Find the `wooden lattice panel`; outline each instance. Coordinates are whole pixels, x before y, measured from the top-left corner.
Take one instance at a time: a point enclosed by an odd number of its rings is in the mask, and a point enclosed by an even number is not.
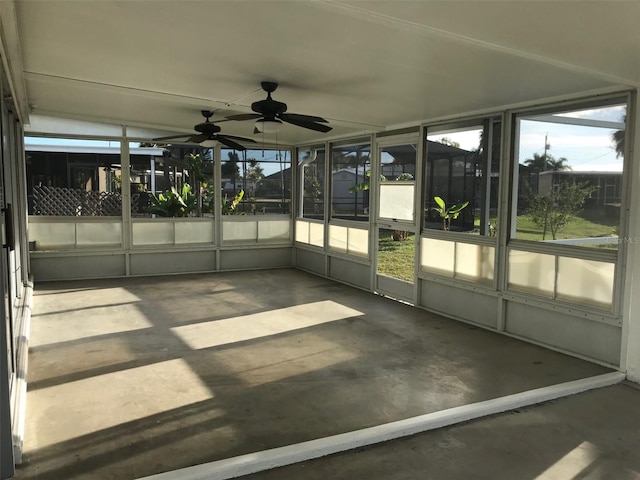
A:
[[[100,192],[56,187],[36,186],[33,190],[33,211],[35,215],[70,216],[121,216],[122,195],[117,192]]]

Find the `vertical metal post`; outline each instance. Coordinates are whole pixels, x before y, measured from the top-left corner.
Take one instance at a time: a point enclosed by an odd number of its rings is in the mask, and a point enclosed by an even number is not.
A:
[[[122,126],[122,134],[120,142],[121,156],[121,172],[122,204],[121,211],[123,243],[123,247],[125,251],[125,275],[128,276],[131,274],[130,263],[130,252],[133,242],[133,235],[131,211],[131,187],[130,182],[131,168],[129,143],[126,134],[126,127]]]
[[[498,292],[498,316],[496,329],[503,332],[506,328],[506,305],[501,293],[507,288],[508,260],[508,250],[507,245],[512,229],[515,233],[515,218],[517,206],[517,187],[518,175],[517,164],[512,157],[512,139],[517,146],[517,140],[513,137],[518,133],[518,129],[513,129],[514,118],[512,112],[508,111],[503,114],[501,131],[502,135],[500,161],[499,204],[498,208],[497,241],[494,260],[495,268],[494,285]]]
[[[328,253],[329,232],[331,216],[332,200],[333,178],[332,174],[333,158],[332,148],[330,143],[326,141],[325,146],[324,177],[324,208],[323,231],[324,272],[325,277],[330,275],[330,261]]]
[[[216,262],[215,269],[216,271],[220,271],[222,237],[223,220],[222,211],[222,190],[224,186],[222,182],[221,163],[222,162],[221,145],[216,145],[213,150],[213,158],[214,164],[213,168],[214,172],[213,178],[214,188],[214,217],[213,221],[214,231],[215,261]]]
[[[156,166],[155,157],[151,156],[150,159],[150,186],[152,194],[156,195]]]
[[[628,228],[623,230],[627,235],[622,239],[627,242],[625,262],[618,262],[627,266],[625,270],[619,272],[624,290],[622,314],[623,318],[620,367],[622,371],[626,371],[628,380],[640,383],[640,296],[637,285],[640,275],[640,150],[640,97],[635,91],[630,100],[627,113],[627,123],[625,131],[625,163],[629,170],[627,186],[627,210],[623,218],[628,220]]]
[[[421,297],[421,281],[418,275],[420,271],[421,255],[421,233],[423,229],[424,219],[424,205],[425,189],[424,187],[426,159],[426,128],[421,125],[417,142],[416,162],[414,180],[414,196],[415,206],[414,210],[415,214],[414,223],[416,230],[414,237],[414,295],[413,302],[415,306],[420,306],[422,302]]]

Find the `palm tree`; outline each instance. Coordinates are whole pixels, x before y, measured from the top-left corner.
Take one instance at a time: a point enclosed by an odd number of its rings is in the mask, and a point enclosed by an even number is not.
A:
[[[533,170],[537,171],[541,171],[546,170],[548,156],[544,154],[533,153],[533,159],[528,159],[524,161],[524,164],[529,167]]]
[[[524,164],[535,171],[544,171],[549,170],[553,171],[568,170],[572,168],[567,164],[568,160],[563,157],[557,159],[551,155],[534,153],[532,159],[528,159],[524,161]]]
[[[568,160],[564,157],[556,159],[552,156],[548,155],[547,158],[547,169],[554,171],[571,170],[571,167],[567,164]]]
[[[616,131],[612,135],[612,139],[615,145],[616,157],[618,158],[623,157],[624,153],[625,143],[625,132],[624,128]],[[626,124],[626,114],[625,114],[622,121]]]

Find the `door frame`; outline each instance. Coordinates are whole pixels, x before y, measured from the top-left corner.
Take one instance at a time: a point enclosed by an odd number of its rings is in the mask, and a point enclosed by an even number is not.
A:
[[[372,161],[371,180],[371,186],[374,190],[375,194],[371,196],[370,208],[373,213],[370,226],[371,236],[370,250],[371,254],[371,283],[374,292],[416,305],[418,301],[418,280],[419,254],[422,201],[423,154],[422,129],[411,132],[376,138],[375,143],[372,149],[375,153],[375,161]],[[414,181],[414,192],[413,205],[414,217],[412,222],[380,217],[380,195],[381,155],[383,148],[403,145],[416,145],[416,157]],[[413,234],[414,250],[414,261],[413,282],[411,283],[378,273],[378,257],[379,233],[381,229],[386,229],[407,231]]]

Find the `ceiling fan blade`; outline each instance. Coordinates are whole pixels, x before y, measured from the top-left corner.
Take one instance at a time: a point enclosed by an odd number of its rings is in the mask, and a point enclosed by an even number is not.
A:
[[[226,117],[227,120],[231,120],[242,121],[256,119],[263,117],[259,114],[236,114],[238,115],[233,115]]]
[[[152,139],[152,141],[161,141],[174,139],[181,138],[185,138],[190,136],[192,134],[184,134],[180,135],[176,135],[164,137],[161,137]]]
[[[291,118],[286,117],[281,115],[280,117],[282,121],[298,126],[319,132],[326,133],[332,130],[332,127],[321,123],[317,123],[301,120],[295,117]]]
[[[223,134],[219,134],[217,135],[218,139],[222,137],[229,139],[252,143],[256,143],[256,141],[250,138],[237,136],[233,135]]]
[[[191,143],[200,143],[205,140],[209,138],[209,135],[203,134],[199,134],[201,135],[194,135],[190,137],[187,141]]]
[[[245,150],[245,147],[239,144],[223,135],[223,136],[218,135],[214,138],[224,145],[230,148],[232,148],[236,150],[243,151]]]
[[[326,123],[330,123],[326,119],[316,116],[305,115],[292,113],[282,113],[279,117],[283,120],[287,119],[291,120],[292,119],[296,119],[300,121],[315,122]]]

